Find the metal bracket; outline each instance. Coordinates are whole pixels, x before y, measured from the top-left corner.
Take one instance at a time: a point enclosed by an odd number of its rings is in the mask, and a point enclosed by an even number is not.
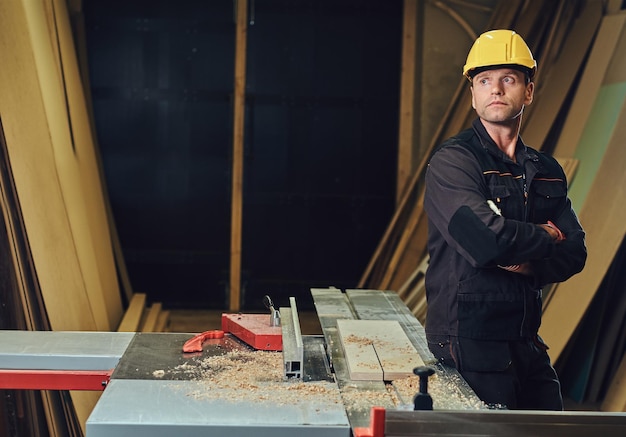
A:
[[[281,307],[280,309],[282,332],[283,351],[284,373],[285,378],[297,378],[301,379],[303,375],[303,343],[296,303],[294,297],[290,297],[290,307]]]

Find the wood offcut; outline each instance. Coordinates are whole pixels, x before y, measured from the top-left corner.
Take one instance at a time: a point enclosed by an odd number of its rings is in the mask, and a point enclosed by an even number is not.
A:
[[[378,380],[391,381],[413,375],[413,368],[425,365],[422,359],[401,326],[397,321],[381,320],[357,320],[341,319],[336,322],[351,380]]]

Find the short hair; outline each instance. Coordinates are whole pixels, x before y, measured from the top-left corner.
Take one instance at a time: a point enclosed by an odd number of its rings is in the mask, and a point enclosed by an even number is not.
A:
[[[514,64],[502,64],[500,65],[493,65],[481,67],[476,68],[469,71],[468,72],[469,77],[473,80],[476,75],[484,71],[496,69],[509,68],[517,70],[524,73],[525,77],[526,83],[531,83],[531,70],[525,66]]]

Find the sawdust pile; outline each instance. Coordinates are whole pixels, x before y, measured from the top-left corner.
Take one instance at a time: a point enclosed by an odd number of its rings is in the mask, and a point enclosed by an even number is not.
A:
[[[174,375],[184,375],[184,379],[194,381],[195,385],[190,389],[185,387],[186,395],[197,399],[216,400],[228,402],[255,402],[271,400],[273,405],[319,405],[318,409],[322,409],[326,406],[337,404],[344,405],[348,413],[368,411],[374,406],[389,408],[412,409],[413,398],[419,391],[419,377],[415,375],[385,383],[385,390],[369,390],[350,384],[339,389],[335,383],[323,381],[319,382],[303,382],[297,379],[285,379],[283,373],[283,361],[281,352],[253,351],[232,351],[222,355],[194,359],[166,371]],[[442,378],[436,373],[429,378],[428,393],[432,396],[434,409],[457,409],[462,410],[483,408],[484,404],[480,400],[467,397],[458,390],[461,382],[448,377]],[[158,371],[157,377],[163,377],[163,371]]]
[[[368,411],[374,406],[378,406],[388,408],[394,408],[398,406],[402,403],[391,385],[387,384],[385,387],[386,391],[358,389],[349,385],[341,389],[341,394],[345,407],[348,412],[361,412]]]
[[[366,346],[373,345],[374,341],[371,339],[366,337],[358,336],[354,334],[351,334],[344,338],[344,343],[356,344],[357,345]]]
[[[463,383],[459,377],[441,378],[436,374],[429,377],[427,390],[433,400],[433,409],[440,409],[457,410],[478,409],[483,408],[484,404],[477,398],[471,398],[461,393],[458,387]],[[419,376],[408,376],[410,377],[395,380],[392,384],[403,403],[412,405],[413,398],[419,391]]]
[[[297,379],[291,379],[285,380],[283,373],[283,361],[281,353],[261,351],[234,351],[220,356],[215,356],[188,362],[173,368],[171,372],[184,374],[191,380],[196,382],[195,387],[187,394],[197,399],[206,399],[233,402],[239,402],[243,401],[254,402],[270,400],[276,405],[295,405],[299,403],[306,403],[310,405],[318,402],[322,405],[341,404],[341,400],[338,389],[334,383],[324,382],[303,382]]]
[[[385,383],[386,390],[365,390],[351,385],[341,388],[341,394],[347,410],[356,412],[369,411],[374,405],[386,408],[413,409],[413,398],[419,391],[419,376],[410,376]],[[460,380],[455,381],[454,378],[440,378],[436,373],[429,378],[428,385],[428,393],[432,396],[434,409],[463,410],[484,408],[484,404],[477,398],[471,398],[459,391]]]

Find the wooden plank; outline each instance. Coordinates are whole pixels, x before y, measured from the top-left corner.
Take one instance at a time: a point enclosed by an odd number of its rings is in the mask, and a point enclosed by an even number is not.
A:
[[[559,49],[559,57],[550,65],[547,73],[541,75],[541,80],[537,83],[535,93],[535,104],[530,106],[524,115],[525,121],[522,127],[522,136],[526,143],[538,149],[542,149],[545,141],[580,69],[601,21],[602,15],[603,2],[598,0],[585,1],[585,7],[574,24],[577,31],[569,33],[567,38]],[[565,27],[569,23],[563,23]]]
[[[623,144],[626,133],[626,101],[618,117],[610,140],[580,213],[579,218],[585,229],[588,253],[587,263],[583,271],[557,286],[544,312],[540,333],[550,348],[550,354],[554,362],[558,359],[579,323],[602,281],[626,233],[626,203],[615,199],[626,199],[626,153]],[[599,147],[595,143],[587,147]]]
[[[554,157],[563,169],[569,186],[573,181],[580,162],[577,158],[568,158]]]
[[[243,167],[245,108],[246,59],[247,17],[247,1],[236,1],[237,8],[236,13],[237,18],[236,31],[234,87],[233,158],[232,178],[231,221],[230,266],[229,307],[230,311],[239,311],[240,307],[241,275],[241,249],[243,186]]]
[[[621,361],[618,369],[610,385],[604,400],[601,406],[601,410],[607,412],[626,412],[626,356],[625,354]]]
[[[409,276],[413,273],[414,269],[420,262],[427,253],[428,223],[427,216],[422,206],[418,220],[413,229],[406,242],[403,255],[398,259],[398,263],[394,266],[395,272],[387,289],[396,290],[403,285]]]
[[[399,132],[398,145],[397,194],[396,204],[400,199],[401,195],[407,184],[413,169],[413,154],[415,139],[416,116],[415,111],[417,71],[416,65],[417,47],[417,0],[404,0],[403,15],[402,60],[400,87]]]
[[[140,326],[147,297],[145,293],[135,293],[132,298],[128,308],[125,313],[117,330],[119,332],[138,332]]]
[[[59,178],[60,170],[56,164],[50,122],[47,117],[47,106],[44,102],[43,90],[46,86],[50,92],[58,91],[59,78],[55,70],[45,70],[46,62],[41,65],[35,61],[42,57],[51,59],[49,39],[44,43],[36,39],[29,31],[32,27],[43,30],[48,26],[42,11],[33,11],[31,7],[40,3],[34,3],[10,2],[2,5],[0,16],[0,45],[12,48],[12,55],[0,70],[0,109],[10,160],[28,239],[51,326],[54,330],[94,330],[107,325],[106,316],[95,319],[80,268],[80,264]],[[54,77],[46,81],[40,80],[40,74]],[[47,34],[38,31],[38,36]],[[101,298],[93,303],[103,302]]]
[[[429,255],[427,255],[422,258],[422,260],[414,271],[409,277],[406,281],[397,291],[397,293],[401,299],[405,300],[404,299],[409,293],[413,284],[417,281],[419,281],[422,276],[425,276],[429,261]]]
[[[413,375],[413,368],[424,365],[422,359],[406,335],[400,324],[396,321],[380,320],[357,320],[339,319],[336,324],[344,350],[351,380],[382,380],[389,381],[406,377]]]
[[[593,108],[591,103],[595,100],[601,86],[609,64],[614,56],[616,48],[626,22],[626,13],[612,16],[605,16],[600,26],[570,109],[554,151],[554,155],[565,157],[573,157]]]
[[[408,243],[423,216],[423,196],[420,196],[419,201],[414,204],[411,210],[407,221],[401,232],[399,240],[393,249],[393,253],[389,262],[383,278],[377,288],[384,289],[388,289],[391,282],[395,274],[397,266],[400,262],[405,253]]]
[[[67,6],[75,39],[76,53],[85,104],[84,114],[87,119],[91,133],[90,137],[93,144],[93,151],[103,199],[106,218],[108,225],[115,266],[117,270],[117,275],[112,275],[112,278],[118,277],[126,302],[130,302],[133,292],[122,249],[110,202],[99,145],[97,139],[89,74],[84,13],[82,9],[82,0],[69,0]],[[121,310],[118,317],[122,317]],[[111,326],[119,324],[113,322]]]
[[[156,327],[159,315],[161,313],[162,305],[161,303],[153,303],[146,313],[146,317],[145,317],[141,328],[141,332],[155,332]]]
[[[373,345],[373,341],[361,332],[354,334],[350,326],[347,326],[347,320],[337,320],[337,325],[342,345],[349,374],[351,380],[370,380],[383,381],[383,371]]]
[[[168,310],[163,310],[159,313],[155,328],[155,332],[167,332],[169,327],[169,323],[170,311]]]
[[[56,49],[58,69],[62,77],[66,110],[66,122],[73,148],[64,140],[53,143],[68,212],[71,221],[72,231],[91,305],[91,310],[95,315],[100,313],[108,320],[98,328],[111,330],[120,323],[123,313],[119,285],[112,245],[99,161],[94,144],[95,134],[92,130],[87,107],[87,101],[84,94],[67,4],[64,0],[53,0],[51,4],[54,12],[56,36]],[[98,299],[102,299],[104,304],[101,308]],[[59,141],[64,137],[58,135]]]

